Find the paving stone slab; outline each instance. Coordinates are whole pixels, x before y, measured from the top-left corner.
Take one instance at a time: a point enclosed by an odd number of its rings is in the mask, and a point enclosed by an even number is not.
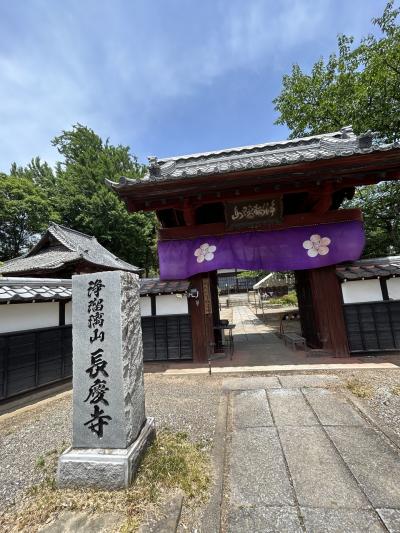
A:
[[[297,374],[295,375],[283,375],[279,376],[281,383],[284,388],[291,388],[314,387],[322,387],[330,385],[339,384],[340,380],[337,376],[327,375],[322,374],[320,375],[312,374],[314,375],[302,375]]]
[[[324,508],[362,508],[366,509],[370,507],[368,501],[325,433],[321,427],[287,427],[279,427],[281,441],[300,505]]]
[[[246,506],[238,508],[234,508],[230,513],[228,517],[227,531],[230,533],[273,533],[280,532],[301,533],[302,531],[296,508],[287,506],[281,507],[251,506]]]
[[[230,489],[230,499],[232,504],[239,505],[259,504],[275,506],[288,505],[294,505],[294,499],[283,457],[282,451],[279,441],[276,428],[272,427],[259,427],[255,428],[239,429],[233,430],[230,445],[230,457],[228,471],[228,485]]]
[[[339,451],[375,508],[395,508],[400,509],[400,459],[399,452],[392,447],[379,432],[370,427],[327,427],[327,431]]]
[[[240,390],[261,389],[280,388],[281,386],[279,381],[276,376],[253,376],[255,377],[231,378],[224,379],[222,384],[223,390]]]
[[[310,388],[308,389],[303,389],[304,395],[314,410],[322,425],[345,426],[364,426],[368,425],[366,421],[346,399],[342,394],[331,391],[317,388]]]
[[[233,391],[232,395],[232,410],[233,426],[237,428],[241,428],[263,426],[273,426],[273,422],[269,407],[265,390],[260,390]]]
[[[56,520],[56,521],[40,529],[40,533],[75,533],[79,532],[90,533],[107,533],[117,527],[125,518],[121,513],[116,513],[98,514],[94,515],[86,512],[72,512],[68,511],[61,514]]]
[[[379,515],[390,533],[396,533],[400,532],[400,509],[376,509]]]
[[[278,426],[313,426],[320,425],[312,410],[305,400],[303,395],[300,389],[291,389],[284,388],[278,389],[269,390],[267,394],[275,423]]]
[[[312,533],[380,533],[385,531],[378,517],[374,511],[341,509],[328,509],[306,508],[301,507],[301,512],[303,516],[306,531]]]

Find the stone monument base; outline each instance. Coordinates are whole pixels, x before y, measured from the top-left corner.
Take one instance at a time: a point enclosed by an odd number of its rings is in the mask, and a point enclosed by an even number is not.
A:
[[[79,487],[88,487],[102,489],[119,489],[128,487],[132,483],[145,450],[155,437],[156,433],[154,418],[147,418],[145,424],[136,440],[127,449],[69,448],[60,456],[58,466],[58,486],[62,488]]]

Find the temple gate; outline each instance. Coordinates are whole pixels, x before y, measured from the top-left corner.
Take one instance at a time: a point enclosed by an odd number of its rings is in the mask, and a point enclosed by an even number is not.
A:
[[[387,145],[376,143],[370,133],[357,137],[349,126],[338,132],[290,140],[161,159],[149,157],[149,174],[142,180],[121,178],[119,184],[107,182],[122,198],[130,211],[154,210],[160,223],[158,248],[161,279],[190,279],[193,287],[198,290],[199,297],[191,302],[193,353],[195,361],[207,361],[210,343],[214,340],[213,326],[219,322],[219,312],[216,273],[217,269],[238,268],[251,270],[294,271],[303,333],[309,346],[326,350],[338,356],[348,356],[349,352],[342,306],[340,284],[335,273],[335,264],[357,259],[361,256],[365,241],[361,210],[343,209],[341,204],[354,196],[355,187],[400,178],[400,146],[397,142]]]

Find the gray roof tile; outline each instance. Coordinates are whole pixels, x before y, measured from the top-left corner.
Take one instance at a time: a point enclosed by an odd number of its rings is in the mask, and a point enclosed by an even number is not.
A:
[[[69,300],[72,298],[72,279],[33,278],[11,277],[0,277],[0,304],[4,304],[8,302],[34,301]],[[185,280],[167,281],[161,281],[160,279],[146,278],[140,280],[140,295],[143,296],[151,294],[160,294],[183,293],[187,291],[189,287],[189,282]]]
[[[4,263],[0,268],[0,274],[5,274],[23,272],[34,272],[39,270],[52,271],[58,270],[71,263],[80,260],[84,260],[96,266],[110,269],[131,271],[132,272],[140,272],[139,268],[120,259],[114,255],[105,248],[93,237],[60,225],[52,223],[45,234],[36,245],[23,256],[11,260]],[[46,243],[50,235],[60,244],[54,246],[48,247]]]
[[[148,278],[144,278],[139,281],[141,282],[140,293],[141,295],[154,294],[164,294],[183,293],[187,291],[189,287],[190,283],[186,280],[164,281],[158,279]]]
[[[338,265],[336,269],[337,276],[341,279],[350,281],[383,277],[400,276],[400,256],[371,259],[366,259]]]
[[[72,292],[72,279],[23,278],[15,277],[12,278],[0,277],[0,303],[24,301],[33,301],[70,300]]]
[[[373,144],[373,136],[370,132],[356,137],[350,125],[337,132],[289,140],[201,153],[159,159],[155,157],[149,158],[149,171],[144,180],[153,182],[166,181],[188,178],[198,175],[209,175],[249,169],[273,167],[299,163],[303,161],[311,162],[316,160],[350,156],[356,154],[364,154],[376,151],[383,151],[400,148],[400,144],[396,142],[391,144]],[[107,185],[117,190],[140,184],[143,180],[137,180],[121,177],[120,182],[116,183],[106,180]]]

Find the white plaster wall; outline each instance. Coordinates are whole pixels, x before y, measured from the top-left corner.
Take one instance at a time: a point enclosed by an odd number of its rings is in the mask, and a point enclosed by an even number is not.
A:
[[[66,303],[65,308],[65,324],[67,325],[72,324],[72,302],[70,301]]]
[[[186,295],[179,295],[173,294],[171,295],[164,295],[156,296],[156,314],[159,315],[188,314],[188,303]]]
[[[26,330],[40,328],[58,326],[59,322],[59,307],[58,302],[46,302],[44,303],[29,303],[7,304],[0,305],[0,333]]]
[[[382,301],[383,299],[379,279],[371,279],[367,280],[348,281],[341,284],[344,303],[355,303],[375,301]]]
[[[151,316],[151,298],[148,296],[143,296],[141,297],[140,298],[140,304],[141,316]]]
[[[387,281],[387,285],[389,298],[397,300],[400,300],[400,277],[396,277],[398,278],[389,278]]]

